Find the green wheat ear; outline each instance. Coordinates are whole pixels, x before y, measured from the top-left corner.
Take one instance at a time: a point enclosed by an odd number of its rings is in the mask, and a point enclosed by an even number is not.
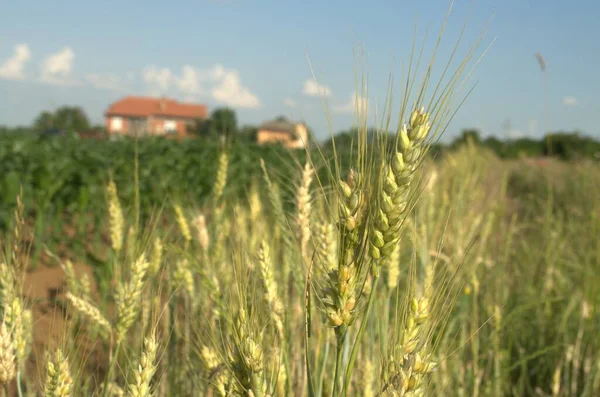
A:
[[[327,168],[331,185],[338,187],[334,192],[337,209],[338,264],[318,281],[321,301],[329,326],[334,328],[337,339],[333,395],[347,395],[351,386],[353,370],[374,302],[380,294],[377,285],[381,266],[388,262],[398,248],[402,226],[418,198],[418,174],[431,142],[445,130],[457,110],[453,103],[464,88],[466,69],[482,37],[479,37],[463,61],[459,63],[454,72],[449,71],[461,39],[460,37],[437,83],[432,81],[432,70],[450,11],[448,13],[440,31],[427,71],[419,84],[416,79],[423,51],[416,55],[414,44],[410,56],[409,67],[400,101],[398,124],[395,136],[390,140],[386,131],[390,124],[392,104],[392,78],[380,127],[376,129],[376,136],[371,139],[368,135],[368,106],[360,106],[357,100],[355,111],[355,133],[353,137],[350,174],[346,177],[341,174],[342,164],[332,135],[334,165]],[[348,342],[345,334],[360,318],[360,327],[351,346],[350,359],[345,363],[342,356]],[[356,91],[366,95],[366,78],[356,78]],[[390,286],[395,287],[398,269],[394,267],[389,280]],[[344,373],[343,383],[337,376]],[[373,278],[371,282],[368,277],[369,270]]]

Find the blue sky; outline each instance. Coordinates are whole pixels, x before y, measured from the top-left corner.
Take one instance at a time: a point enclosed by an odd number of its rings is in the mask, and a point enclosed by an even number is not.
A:
[[[350,126],[354,117],[349,105],[356,89],[356,49],[365,46],[365,69],[369,77],[368,99],[371,111],[384,101],[389,74],[394,71],[397,81],[394,92],[396,103],[401,97],[399,81],[409,58],[416,20],[418,41],[427,38],[425,55],[429,54],[449,4],[449,0],[405,1],[277,1],[273,0],[133,1],[2,1],[0,12],[0,125],[29,124],[41,110],[50,110],[64,104],[81,105],[93,121],[100,122],[107,105],[125,95],[163,95],[207,104],[211,110],[218,106],[234,106],[241,124],[257,123],[281,114],[306,121],[321,138],[330,134],[321,93],[325,93],[334,132]],[[477,55],[495,41],[474,72],[468,84],[477,84],[445,134],[448,139],[466,127],[480,128],[485,135],[540,136],[544,128],[574,130],[600,137],[600,79],[597,68],[600,63],[600,26],[595,19],[600,13],[600,3],[595,0],[571,2],[555,0],[456,0],[441,46],[437,71],[445,63],[467,17],[469,21],[459,55],[464,55],[484,27],[489,28]],[[535,53],[542,53],[547,63],[547,107],[544,113],[544,85]],[[308,58],[319,82],[313,81]]]

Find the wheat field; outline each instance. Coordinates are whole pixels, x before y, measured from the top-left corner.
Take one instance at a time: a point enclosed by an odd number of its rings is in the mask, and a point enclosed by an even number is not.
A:
[[[140,217],[138,180],[134,202],[123,205],[119,186],[111,179],[104,188],[103,222],[97,226],[107,233],[107,266],[90,277],[80,266],[50,250],[45,254],[57,263],[66,286],[52,303],[52,310],[39,311],[42,302],[27,298],[28,253],[24,238],[30,231],[21,195],[17,200],[10,234],[3,236],[3,255],[0,259],[0,385],[7,396],[354,396],[600,396],[600,342],[598,338],[600,197],[597,163],[589,162],[538,164],[524,160],[508,162],[470,144],[440,158],[431,157],[427,149],[444,131],[465,94],[472,51],[446,74],[448,80],[433,81],[428,68],[420,80],[409,70],[404,90],[399,93],[398,127],[390,128],[390,115],[397,110],[389,99],[384,107],[379,134],[367,136],[368,109],[356,103],[357,128],[351,148],[344,153],[313,150],[293,165],[293,178],[278,178],[277,165],[261,161],[260,173],[239,196],[229,196],[231,160],[226,145],[220,153],[210,195],[203,201],[165,200],[151,217]],[[42,347],[34,343],[34,335],[44,318],[52,320]],[[358,86],[365,93],[365,81]]]

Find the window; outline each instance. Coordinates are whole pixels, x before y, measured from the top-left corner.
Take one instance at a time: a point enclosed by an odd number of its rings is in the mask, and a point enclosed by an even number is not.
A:
[[[115,117],[111,118],[110,128],[112,131],[121,132],[123,128],[123,119],[120,117]]]
[[[165,120],[164,125],[164,129],[165,133],[175,133],[177,129],[176,121],[170,120]]]

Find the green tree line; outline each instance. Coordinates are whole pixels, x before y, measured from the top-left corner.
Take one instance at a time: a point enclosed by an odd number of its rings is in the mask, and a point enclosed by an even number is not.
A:
[[[476,129],[464,129],[450,143],[442,143],[438,142],[433,145],[432,153],[439,154],[454,150],[467,143],[487,148],[502,158],[536,157],[551,156],[566,160],[571,160],[579,158],[591,158],[600,159],[600,141],[577,131],[568,132],[564,131],[551,132],[540,138],[525,137],[513,139],[500,139],[494,136],[483,137],[480,131]],[[43,111],[35,118],[30,126],[8,127],[0,126],[0,134],[16,134],[39,133],[50,130],[60,130],[66,132],[80,132],[92,129],[100,131],[104,130],[104,126],[92,126],[91,122],[83,109],[77,106],[63,106],[53,111]],[[220,107],[214,109],[207,119],[198,120],[189,127],[189,133],[195,136],[207,139],[225,138],[230,141],[234,140],[240,142],[256,142],[257,131],[259,127],[255,125],[239,125],[237,115],[234,109],[226,107]],[[335,136],[335,144],[339,149],[349,148],[352,144],[352,137],[356,135],[354,127],[338,132]],[[332,147],[332,141],[328,138],[320,142],[324,147]],[[375,136],[375,129],[372,128],[369,135]],[[278,116],[277,120],[285,120],[285,116]]]

